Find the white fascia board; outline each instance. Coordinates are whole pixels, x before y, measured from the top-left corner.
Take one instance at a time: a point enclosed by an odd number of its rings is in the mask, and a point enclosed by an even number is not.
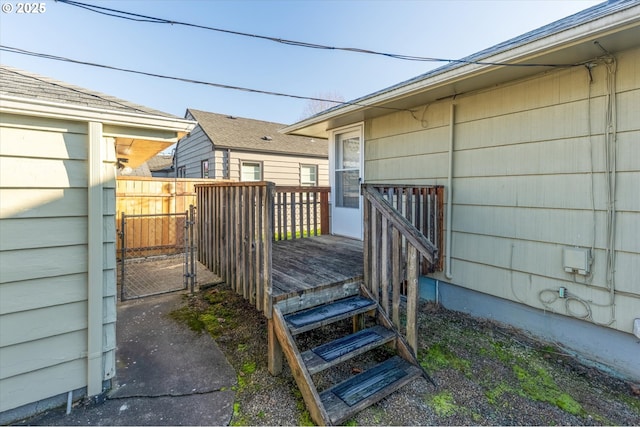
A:
[[[533,60],[543,54],[548,53],[571,46],[588,39],[602,36],[628,26],[637,25],[640,20],[640,4],[620,12],[612,14],[524,44],[474,61],[510,64],[515,64]],[[391,87],[388,91],[381,93],[376,92],[370,96],[354,100],[360,105],[348,105],[315,117],[297,123],[280,130],[283,134],[293,133],[304,128],[348,114],[383,105],[388,102],[421,92],[431,90],[443,85],[455,83],[502,67],[503,66],[475,64],[464,65],[397,87]]]
[[[97,108],[87,107],[19,97],[0,95],[0,112],[8,114],[28,115],[42,117],[91,122],[149,129],[168,130],[182,134],[191,132],[197,123],[187,119],[164,117],[155,115],[104,110]]]

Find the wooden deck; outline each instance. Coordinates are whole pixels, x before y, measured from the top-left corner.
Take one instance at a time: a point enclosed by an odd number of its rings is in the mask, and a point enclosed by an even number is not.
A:
[[[308,290],[321,288],[325,286],[355,280],[361,280],[363,276],[363,241],[332,235],[323,235],[309,238],[273,242],[272,269],[272,298],[274,302],[282,300]]]

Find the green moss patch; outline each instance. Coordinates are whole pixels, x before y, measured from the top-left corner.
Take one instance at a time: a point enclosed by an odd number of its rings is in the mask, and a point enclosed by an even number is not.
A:
[[[419,361],[422,367],[429,372],[435,372],[442,369],[451,368],[466,373],[470,371],[470,362],[458,356],[443,343],[438,343],[431,346],[425,351],[421,351],[419,355]]]
[[[436,414],[440,417],[450,417],[458,412],[458,408],[453,397],[452,393],[448,391],[444,391],[439,393],[432,396],[429,400],[429,404],[433,409]]]
[[[214,288],[204,294],[203,301],[196,297],[189,297],[187,305],[175,310],[169,314],[172,318],[187,325],[192,330],[199,332],[208,332],[213,338],[217,338],[237,326],[239,315],[238,311],[229,302],[229,290]]]
[[[519,365],[514,365],[513,370],[522,388],[523,395],[531,399],[552,404],[569,413],[576,415],[583,415],[584,411],[581,405],[567,393],[562,392],[546,370],[538,367],[530,367],[527,369]]]

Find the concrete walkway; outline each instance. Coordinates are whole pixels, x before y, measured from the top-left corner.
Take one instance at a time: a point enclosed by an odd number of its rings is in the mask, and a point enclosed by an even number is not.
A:
[[[32,425],[227,425],[231,419],[235,394],[231,389],[236,383],[236,374],[213,339],[206,334],[197,334],[168,317],[168,313],[182,305],[182,294],[176,293],[123,302],[118,306],[116,379],[104,402],[73,408],[72,413],[66,416],[66,408],[52,410],[23,422]]]

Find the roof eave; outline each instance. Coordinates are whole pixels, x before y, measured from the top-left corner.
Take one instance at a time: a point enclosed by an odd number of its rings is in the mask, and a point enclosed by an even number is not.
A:
[[[176,132],[178,139],[192,131],[197,123],[191,120],[156,115],[109,110],[83,106],[5,95],[0,95],[0,112],[7,114],[31,115],[41,117],[83,121],[93,121],[111,125],[163,130]]]

